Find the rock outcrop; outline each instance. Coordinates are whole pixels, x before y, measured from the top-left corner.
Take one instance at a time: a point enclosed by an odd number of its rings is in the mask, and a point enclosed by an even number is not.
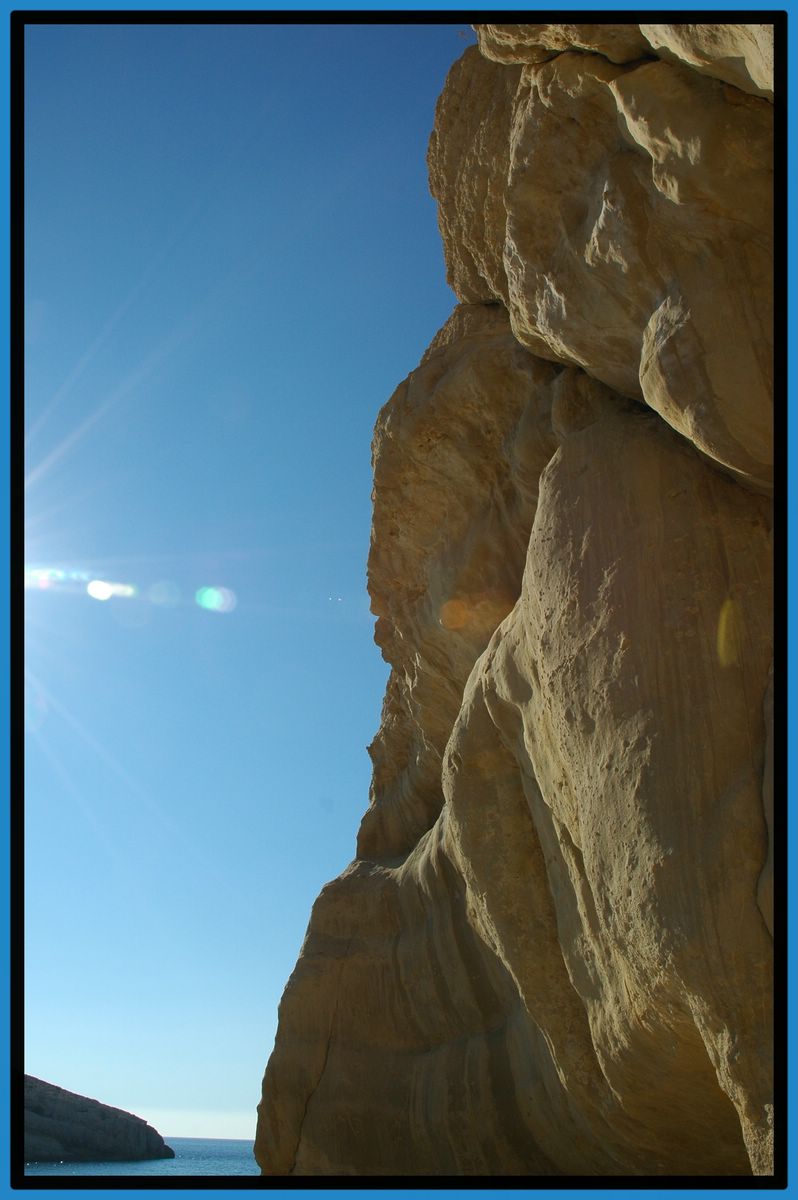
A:
[[[450,283],[464,302],[501,301],[509,312],[514,336],[536,356],[577,365],[624,396],[644,401],[703,453],[742,480],[767,492],[772,485],[772,109],[769,103],[677,63],[648,59],[617,65],[601,55],[566,51],[539,65],[501,66],[472,49],[454,66],[439,104],[429,155],[431,185],[438,202]]]
[[[264,1175],[737,1176],[772,1174],[772,467],[769,26],[487,25],[448,75],[428,153],[450,281],[461,303],[378,417],[373,448],[375,490],[369,585],[378,643],[392,669],[372,754],[373,787],[352,863],[316,900],[301,955],[281,1000],[277,1040],[264,1080],[255,1152]]]
[[[161,1135],[141,1118],[61,1088],[26,1074],[24,1082],[24,1154],[26,1162],[120,1162],[174,1158],[174,1151],[165,1144]]]

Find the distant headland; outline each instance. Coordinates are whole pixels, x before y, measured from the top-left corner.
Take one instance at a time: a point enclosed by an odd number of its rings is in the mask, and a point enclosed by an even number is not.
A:
[[[26,1074],[24,1093],[24,1153],[26,1162],[62,1161],[67,1162],[116,1162],[174,1158],[174,1152],[145,1120],[130,1113],[74,1093]]]

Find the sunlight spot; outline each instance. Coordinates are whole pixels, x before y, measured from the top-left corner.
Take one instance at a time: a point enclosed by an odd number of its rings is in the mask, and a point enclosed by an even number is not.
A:
[[[129,598],[136,595],[137,590],[134,585],[116,583],[100,580],[92,580],[87,584],[86,591],[93,598],[102,601],[107,600],[114,596]]]
[[[198,606],[206,610],[225,613],[230,612],[235,608],[237,601],[235,594],[229,589],[222,587],[206,587],[199,588],[195,595],[195,600]]]
[[[87,585],[86,590],[89,596],[97,600],[104,601],[109,600],[114,593],[112,585],[106,582],[99,580],[92,580]]]

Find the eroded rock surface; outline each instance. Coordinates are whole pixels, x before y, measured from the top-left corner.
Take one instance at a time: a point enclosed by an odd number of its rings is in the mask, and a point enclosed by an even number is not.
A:
[[[474,303],[497,298],[508,308],[516,338],[536,355],[578,365],[622,394],[645,401],[701,451],[751,485],[767,491],[772,485],[772,218],[771,105],[681,65],[657,60],[617,65],[601,55],[565,52],[540,65],[504,66],[487,60],[473,47],[454,67],[439,102],[429,155],[431,187],[438,202],[449,280],[460,300]]]
[[[277,1041],[264,1078],[256,1151],[264,1175],[738,1176],[772,1173],[772,676],[770,434],[769,104],[705,72],[745,39],[734,26],[479,26],[479,45],[454,65],[438,107],[429,160],[451,281],[462,302],[378,417],[373,446],[375,490],[369,585],[378,643],[392,669],[375,742],[372,794],[349,869],[322,890],[281,1004]]]
[[[26,1074],[24,1084],[24,1153],[26,1162],[121,1162],[173,1158],[175,1152],[165,1144],[161,1135],[140,1117],[66,1090]]]
[[[474,26],[482,55],[501,63],[538,63],[546,61],[565,51],[576,50],[596,53],[615,63],[625,63],[650,56],[685,63],[700,72],[729,83],[746,92],[772,99],[774,62],[773,26],[766,24],[603,24],[592,25],[578,24],[514,25],[487,24]]]

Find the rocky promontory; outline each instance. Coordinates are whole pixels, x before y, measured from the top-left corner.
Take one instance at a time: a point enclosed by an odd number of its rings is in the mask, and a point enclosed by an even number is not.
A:
[[[161,1135],[140,1117],[66,1090],[26,1074],[24,1082],[24,1156],[26,1162],[119,1162],[174,1158],[174,1151],[165,1144]]]
[[[353,863],[316,899],[299,959],[281,1000],[277,1038],[264,1078],[255,1153],[265,1176],[744,1176],[773,1174],[772,406],[772,25],[732,24],[476,25],[478,40],[451,69],[436,111],[428,158],[449,280],[459,302],[420,362],[379,413],[373,444],[374,508],[368,579],[378,645],[391,668],[379,730],[370,749],[374,777]]]

